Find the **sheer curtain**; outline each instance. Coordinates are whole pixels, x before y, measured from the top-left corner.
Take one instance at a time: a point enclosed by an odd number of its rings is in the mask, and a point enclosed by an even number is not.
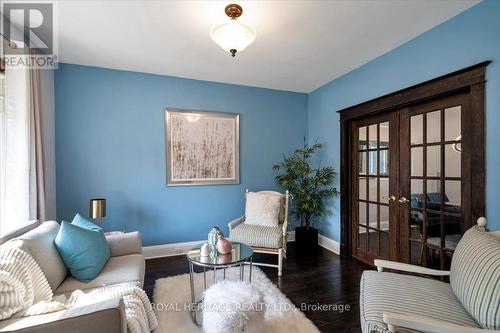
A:
[[[25,68],[11,68],[7,66],[4,73],[0,79],[0,94],[1,98],[0,109],[0,237],[20,229],[30,224],[33,220],[44,219],[45,209],[43,190],[43,175],[39,175],[43,167],[43,157],[41,153],[40,113],[39,79],[37,70],[29,70]]]

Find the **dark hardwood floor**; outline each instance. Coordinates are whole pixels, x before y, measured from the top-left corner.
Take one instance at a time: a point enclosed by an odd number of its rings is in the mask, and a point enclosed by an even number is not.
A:
[[[320,247],[316,254],[296,255],[293,242],[288,244],[288,257],[285,261],[283,277],[278,277],[276,269],[260,267],[266,274],[299,309],[308,304],[310,308],[317,305],[349,305],[350,309],[343,312],[337,311],[302,310],[315,324],[322,332],[360,332],[359,315],[359,281],[363,270],[373,268],[353,259],[344,259]],[[145,289],[151,299],[152,297],[155,280],[161,278],[174,275],[188,273],[188,266],[184,255],[171,257],[146,260]],[[253,261],[271,262],[276,261],[276,256],[262,255],[255,255]]]

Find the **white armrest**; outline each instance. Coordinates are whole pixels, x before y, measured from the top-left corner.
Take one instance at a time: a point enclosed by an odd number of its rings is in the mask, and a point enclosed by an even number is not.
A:
[[[431,269],[415,265],[408,264],[390,261],[377,259],[373,261],[379,272],[382,272],[384,268],[402,271],[421,274],[439,276],[449,276],[451,272],[446,271]]]
[[[142,247],[141,234],[137,231],[133,232],[114,234],[110,234],[105,236],[108,242],[110,250],[110,255],[113,257],[126,255],[131,254],[142,254]]]
[[[425,332],[432,333],[500,333],[500,330],[493,330],[471,327],[463,326],[444,321],[421,316],[411,315],[405,315],[388,312],[383,312],[383,320],[388,326],[389,332],[397,332],[398,328],[403,328]]]
[[[25,317],[7,319],[0,322],[0,332],[32,333],[63,332],[83,333],[84,332],[99,332],[122,333],[127,332],[125,313],[125,307],[122,298],[114,298],[108,300],[50,313]]]
[[[242,216],[228,223],[229,230],[231,230],[235,228],[238,225],[244,222],[245,220],[245,216]]]

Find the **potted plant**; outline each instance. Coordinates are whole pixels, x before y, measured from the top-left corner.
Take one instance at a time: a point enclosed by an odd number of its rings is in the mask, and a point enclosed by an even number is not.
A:
[[[293,202],[292,212],[300,223],[300,226],[295,228],[295,237],[296,247],[303,250],[317,248],[318,240],[318,230],[312,226],[313,221],[318,217],[326,214],[324,202],[325,199],[338,195],[337,189],[332,186],[336,174],[333,168],[329,166],[313,168],[312,159],[314,154],[325,146],[319,142],[309,147],[304,137],[304,146],[296,150],[288,156],[284,156],[283,161],[279,164],[273,166],[273,169],[282,172],[275,179],[278,185],[283,188],[288,190],[292,196]]]

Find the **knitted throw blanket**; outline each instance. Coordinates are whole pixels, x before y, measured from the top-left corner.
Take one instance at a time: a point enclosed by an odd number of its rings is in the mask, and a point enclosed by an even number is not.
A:
[[[68,297],[62,295],[54,296],[49,284],[41,269],[31,255],[15,247],[2,247],[0,254],[0,320],[43,314],[92,304],[114,298],[123,298],[128,331],[132,333],[144,333],[149,332],[158,326],[157,321],[148,298],[144,291],[135,284],[131,283],[118,284],[90,290],[85,292],[80,290],[75,291]]]
[[[15,247],[2,247],[0,254],[0,320],[7,319],[15,315],[20,317],[24,316],[33,315],[65,309],[64,307],[51,302],[53,295],[52,291],[48,282],[40,268],[31,255]]]

